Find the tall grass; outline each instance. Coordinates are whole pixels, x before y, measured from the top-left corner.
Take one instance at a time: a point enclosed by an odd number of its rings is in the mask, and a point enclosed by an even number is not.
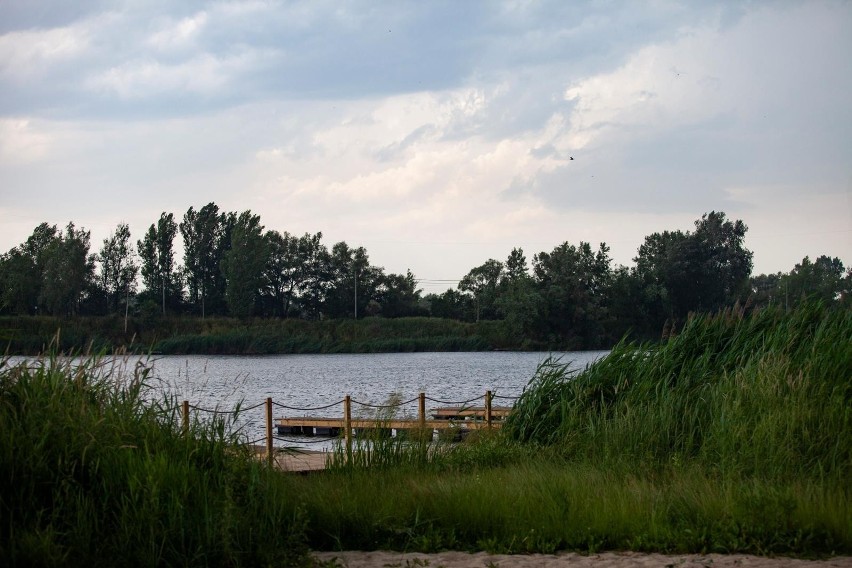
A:
[[[827,488],[814,481],[782,483],[756,479],[720,480],[695,468],[678,468],[654,475],[611,470],[586,463],[567,463],[527,453],[523,460],[499,467],[402,468],[340,471],[317,477],[290,479],[290,489],[310,520],[307,533],[313,549],[391,549],[427,552],[444,549],[483,550],[498,553],[622,550],[670,552],[826,555],[852,553],[852,519],[846,493],[838,487]]]
[[[33,365],[0,363],[0,562],[4,566],[222,565],[292,565],[305,559],[304,519],[296,513],[294,505],[283,497],[281,479],[239,447],[240,438],[229,433],[222,422],[192,423],[185,433],[179,425],[177,407],[170,399],[147,400],[144,368],[125,374],[103,361],[91,358],[78,364],[51,356]]]
[[[620,343],[609,356],[590,365],[582,372],[572,373],[557,361],[545,361],[524,393],[506,424],[506,432],[515,440],[557,446],[568,458],[598,463],[653,467],[682,462],[699,463],[707,472],[778,477],[841,480],[852,479],[852,312],[828,310],[820,305],[808,305],[788,313],[768,309],[746,317],[734,311],[690,318],[682,330],[660,346]]]

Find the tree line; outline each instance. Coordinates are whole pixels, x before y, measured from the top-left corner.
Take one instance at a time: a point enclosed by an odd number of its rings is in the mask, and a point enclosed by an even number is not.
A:
[[[329,248],[322,242],[322,233],[298,235],[265,229],[256,213],[221,211],[214,202],[197,209],[190,207],[180,220],[165,211],[134,244],[128,225],[121,222],[94,253],[90,252],[90,233],[71,222],[64,229],[42,222],[25,241],[0,257],[0,313],[61,316],[122,314],[143,317],[174,315],[323,319],[428,316],[468,321],[503,320],[507,333],[522,338],[530,344],[590,348],[610,345],[629,331],[639,338],[658,338],[695,311],[708,312],[737,304],[750,307],[777,305],[793,307],[804,299],[816,297],[831,304],[849,307],[852,275],[838,258],[821,256],[812,262],[807,256],[788,273],[752,275],[752,253],[743,245],[747,226],[716,211],[701,216],[692,231],[665,231],[647,236],[639,247],[632,267],[614,266],[605,243],[562,243],[549,252],[538,252],[530,263],[521,247],[512,250],[505,262],[491,259],[470,270],[453,289],[423,296],[413,273],[393,274],[371,263],[365,247],[353,248],[342,240]],[[178,234],[184,247],[181,262],[174,252]]]

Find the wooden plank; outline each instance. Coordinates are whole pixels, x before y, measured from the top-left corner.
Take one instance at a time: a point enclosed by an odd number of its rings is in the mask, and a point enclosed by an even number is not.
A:
[[[421,421],[417,419],[398,419],[384,420],[351,418],[348,425],[350,428],[371,429],[381,428],[396,429],[419,429],[423,424],[426,428],[437,429],[460,428],[475,430],[486,427],[486,423],[482,421],[467,420],[456,422],[448,420],[427,420]],[[279,418],[275,420],[278,426],[294,428],[299,427],[336,428],[345,429],[347,425],[344,418],[324,417],[303,417],[301,418]],[[493,422],[492,427],[500,427],[500,422]]]
[[[488,409],[485,407],[469,407],[465,408],[437,408],[432,410],[431,413],[435,419],[449,420],[454,419],[458,420],[468,418],[487,420]],[[510,413],[513,408],[507,407],[491,407],[490,412],[492,420],[501,420],[506,418]]]

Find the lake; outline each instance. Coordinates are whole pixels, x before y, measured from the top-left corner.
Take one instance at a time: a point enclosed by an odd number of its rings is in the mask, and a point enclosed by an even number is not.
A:
[[[160,356],[152,359],[152,376],[164,390],[196,406],[211,410],[231,410],[241,400],[243,407],[254,406],[269,397],[276,403],[291,407],[306,408],[324,406],[340,401],[348,394],[353,398],[353,416],[364,415],[370,410],[356,403],[383,404],[393,395],[404,401],[415,399],[421,391],[432,399],[455,402],[484,396],[486,389],[498,396],[493,405],[512,405],[512,398],[520,395],[542,361],[551,356],[578,369],[605,355],[607,351],[551,353],[534,352],[395,353],[377,354],[287,355],[261,356]],[[246,413],[239,423],[251,440],[264,436],[264,410],[259,408]],[[273,416],[342,416],[342,404],[325,410],[299,411],[275,407]],[[329,444],[310,444],[311,439],[287,436],[301,446],[328,449]],[[417,416],[417,402],[411,402],[400,409],[400,415]],[[427,410],[442,404],[427,399]]]
[[[405,402],[414,399],[423,391],[427,397],[427,409],[480,397],[474,404],[482,406],[485,390],[491,390],[496,396],[494,406],[510,406],[534,375],[537,366],[550,356],[574,368],[581,368],[609,352],[605,351],[579,352],[483,352],[231,356],[186,355],[182,356],[156,356],[141,360],[151,368],[149,379],[156,392],[165,392],[196,407],[208,410],[230,412],[240,402],[244,409],[262,403],[270,396],[276,404],[303,409],[339,403],[348,393],[353,399],[352,416],[366,416],[371,409],[356,403],[383,404],[393,396]],[[236,426],[244,430],[250,441],[265,436],[265,410],[261,407],[241,414]],[[343,414],[342,403],[330,408],[313,411],[274,408],[274,417],[322,416],[339,417]],[[328,450],[332,445],[307,438],[288,436],[289,443],[281,440],[275,443]],[[400,408],[397,416],[417,417],[417,402],[413,401]],[[126,357],[120,364],[131,369],[138,363],[139,357]],[[203,410],[198,416],[212,416]]]

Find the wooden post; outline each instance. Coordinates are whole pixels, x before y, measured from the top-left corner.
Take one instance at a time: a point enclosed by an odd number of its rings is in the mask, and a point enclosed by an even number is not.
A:
[[[267,396],[266,403],[266,447],[267,459],[270,466],[273,464],[273,437],[272,433],[273,429],[272,422],[272,398]]]
[[[492,392],[489,390],[487,390],[485,396],[485,416],[487,428],[489,431],[492,427],[492,405],[491,407]]]
[[[427,435],[426,427],[425,420],[426,422],[425,401],[425,393],[421,392],[419,393],[418,408],[419,430],[416,438],[422,442],[431,440],[431,435]]]
[[[352,446],[351,409],[351,399],[350,395],[346,395],[344,401],[344,421],[345,437],[347,460],[348,465],[352,463]]]
[[[182,428],[185,435],[189,432],[189,403],[185,399],[182,403]]]

